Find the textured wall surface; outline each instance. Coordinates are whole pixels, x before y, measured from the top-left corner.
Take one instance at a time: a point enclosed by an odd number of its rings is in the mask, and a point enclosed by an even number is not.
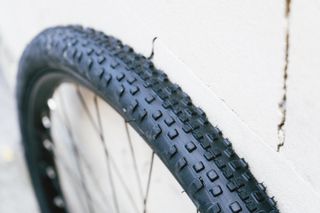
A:
[[[22,150],[20,146],[20,138],[18,132],[13,93],[9,88],[8,84],[4,78],[0,62],[0,102],[1,106],[0,115],[0,183],[1,190],[0,191],[0,212],[12,213],[16,212],[37,213],[37,208],[30,183],[28,177],[23,158]]]
[[[274,195],[278,201],[281,212],[289,213],[310,212],[320,212],[320,187],[319,183],[320,173],[320,136],[318,128],[320,117],[317,113],[320,109],[320,71],[320,44],[318,40],[320,33],[320,2],[316,0],[304,1],[300,0],[284,1],[257,1],[249,0],[238,2],[231,1],[203,0],[194,2],[177,0],[171,1],[165,0],[153,1],[142,0],[132,1],[126,0],[60,1],[48,2],[37,0],[11,0],[4,3],[0,8],[0,53],[5,75],[12,87],[18,59],[27,42],[37,33],[46,27],[62,24],[80,24],[98,29],[118,37],[137,51],[147,55],[151,54],[152,38],[158,37],[154,45],[154,62],[162,69],[190,95],[196,104],[200,106],[206,111],[211,122],[219,126],[227,137],[231,139],[237,152],[248,161],[254,174],[268,186],[269,194]]]

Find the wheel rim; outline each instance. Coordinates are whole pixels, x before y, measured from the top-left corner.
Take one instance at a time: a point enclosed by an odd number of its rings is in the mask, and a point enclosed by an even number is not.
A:
[[[167,202],[172,212],[184,210],[194,212],[195,208],[185,193],[181,195],[182,189],[162,164],[162,171],[157,173],[158,183],[153,183],[154,162],[160,165],[160,161],[149,148],[148,153],[149,165],[145,166],[143,179],[138,172],[141,172],[140,165],[136,162],[141,159],[141,149],[139,155],[133,151],[134,147],[131,140],[128,140],[127,155],[133,162],[131,170],[124,179],[123,169],[119,169],[116,164],[119,160],[109,160],[110,152],[107,145],[105,131],[106,122],[101,119],[101,114],[105,111],[99,108],[111,108],[103,99],[78,84],[70,83],[74,81],[72,77],[63,75],[56,72],[55,74],[45,75],[34,88],[31,98],[30,115],[30,136],[34,140],[31,150],[31,160],[34,166],[31,171],[33,178],[40,184],[35,184],[35,188],[42,192],[42,198],[48,210],[53,212],[156,212],[156,205],[162,213],[164,208],[162,199],[167,197],[176,202]],[[86,127],[91,126],[90,134],[80,131],[83,140],[91,142],[84,151],[82,146],[75,145],[75,136],[74,129],[80,118],[87,118]],[[100,160],[104,159],[104,164],[95,162],[95,168],[87,163],[88,153],[97,154],[98,146],[103,153],[102,157],[93,157]],[[67,146],[75,158],[69,158],[68,162],[73,162],[72,166],[77,170],[71,174],[65,163],[61,163],[61,156],[71,156],[65,153]],[[130,134],[135,134],[135,138],[139,137],[125,121],[123,127],[126,137]],[[92,141],[86,135],[98,137],[100,143],[93,149]],[[150,189],[158,191],[156,196],[152,190],[152,195],[158,201],[150,201]],[[102,179],[106,181],[108,176],[109,187],[100,186]],[[119,196],[119,181],[121,186],[126,182],[130,186],[122,186],[122,192],[123,196]],[[168,188],[162,196],[159,190],[159,179],[160,186]],[[123,118],[114,111],[110,118],[116,119]],[[106,171],[113,171],[118,174],[105,175]],[[67,143],[59,143],[67,138],[72,139]],[[119,197],[126,197],[126,201],[120,201]],[[63,125],[65,132],[61,134]],[[162,174],[165,168],[167,174]],[[108,193],[103,189],[109,189]],[[160,177],[165,178],[162,182]],[[84,124],[82,120],[80,127]],[[90,98],[91,103],[87,104]],[[143,145],[148,148],[145,142]],[[102,164],[106,168],[101,168]],[[166,180],[169,176],[170,181]],[[73,105],[71,100],[75,101]],[[136,189],[132,190],[134,185]]]

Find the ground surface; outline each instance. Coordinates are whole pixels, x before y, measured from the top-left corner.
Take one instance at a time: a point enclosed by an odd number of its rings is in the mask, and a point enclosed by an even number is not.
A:
[[[34,213],[38,212],[33,193],[23,158],[21,144],[20,144],[15,107],[13,91],[10,90],[8,84],[4,79],[3,74],[0,70],[0,122],[0,187],[1,185],[0,194],[0,212],[7,213],[15,213],[19,212],[30,213]]]

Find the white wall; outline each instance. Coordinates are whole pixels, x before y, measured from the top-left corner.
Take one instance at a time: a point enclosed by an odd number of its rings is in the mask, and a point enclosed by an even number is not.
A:
[[[148,0],[122,0],[64,1],[58,0],[49,2],[37,0],[2,0],[0,11],[0,36],[6,48],[4,55],[10,54],[12,59],[5,68],[8,78],[13,84],[17,60],[27,42],[43,28],[59,24],[77,23],[93,27],[114,35],[146,55],[150,54],[153,37],[158,36],[155,46],[154,62],[166,72],[173,81],[179,83],[185,91],[189,93],[197,105],[201,106],[207,113],[211,121],[219,126],[232,141],[237,152],[248,160],[254,174],[269,187],[269,194],[274,195],[279,202],[280,212],[320,212],[320,186],[318,180],[320,176],[320,135],[317,127],[320,121],[320,117],[317,113],[320,107],[319,96],[320,65],[319,60],[320,44],[318,40],[320,32],[320,2],[315,0],[306,1],[292,0],[290,17],[286,20],[285,13],[286,2],[277,0],[261,1],[246,0],[242,2],[213,0],[189,1],[175,0],[171,1],[165,0],[152,1]],[[285,66],[286,34],[289,19],[289,59],[287,87],[286,121],[284,128],[286,138],[284,146],[277,153],[278,135],[277,128],[283,117],[278,106],[283,94],[283,74]]]
[[[320,117],[319,113],[320,111],[320,44],[319,40],[320,36],[320,1],[313,0],[311,1],[295,1],[292,7],[292,16],[290,24],[290,52],[288,72],[288,94],[287,109],[286,140],[283,153],[294,166],[299,174],[311,185],[315,191],[320,192],[320,133],[319,129]]]

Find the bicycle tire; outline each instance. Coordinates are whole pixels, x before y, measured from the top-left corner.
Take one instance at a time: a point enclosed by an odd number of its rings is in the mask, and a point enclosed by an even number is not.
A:
[[[33,129],[42,125],[38,121],[39,110],[44,108],[44,101],[60,83],[71,79],[88,87],[100,96],[120,113],[141,136],[160,158],[177,180],[200,212],[209,213],[230,212],[235,213],[239,212],[274,213],[279,212],[275,201],[267,195],[265,186],[257,181],[250,171],[247,162],[235,153],[229,140],[223,137],[222,132],[208,121],[205,112],[193,105],[191,99],[178,85],[171,83],[166,74],[154,66],[153,62],[142,55],[135,53],[133,49],[112,36],[108,36],[101,32],[79,26],[62,26],[46,29],[34,38],[25,50],[20,60],[16,91],[20,125],[27,163],[33,184],[40,207],[43,212],[58,212],[62,210],[48,202],[48,194],[58,192],[57,182],[45,187],[41,178],[40,160],[49,159],[35,148],[38,137]],[[34,118],[34,124],[29,123]]]

